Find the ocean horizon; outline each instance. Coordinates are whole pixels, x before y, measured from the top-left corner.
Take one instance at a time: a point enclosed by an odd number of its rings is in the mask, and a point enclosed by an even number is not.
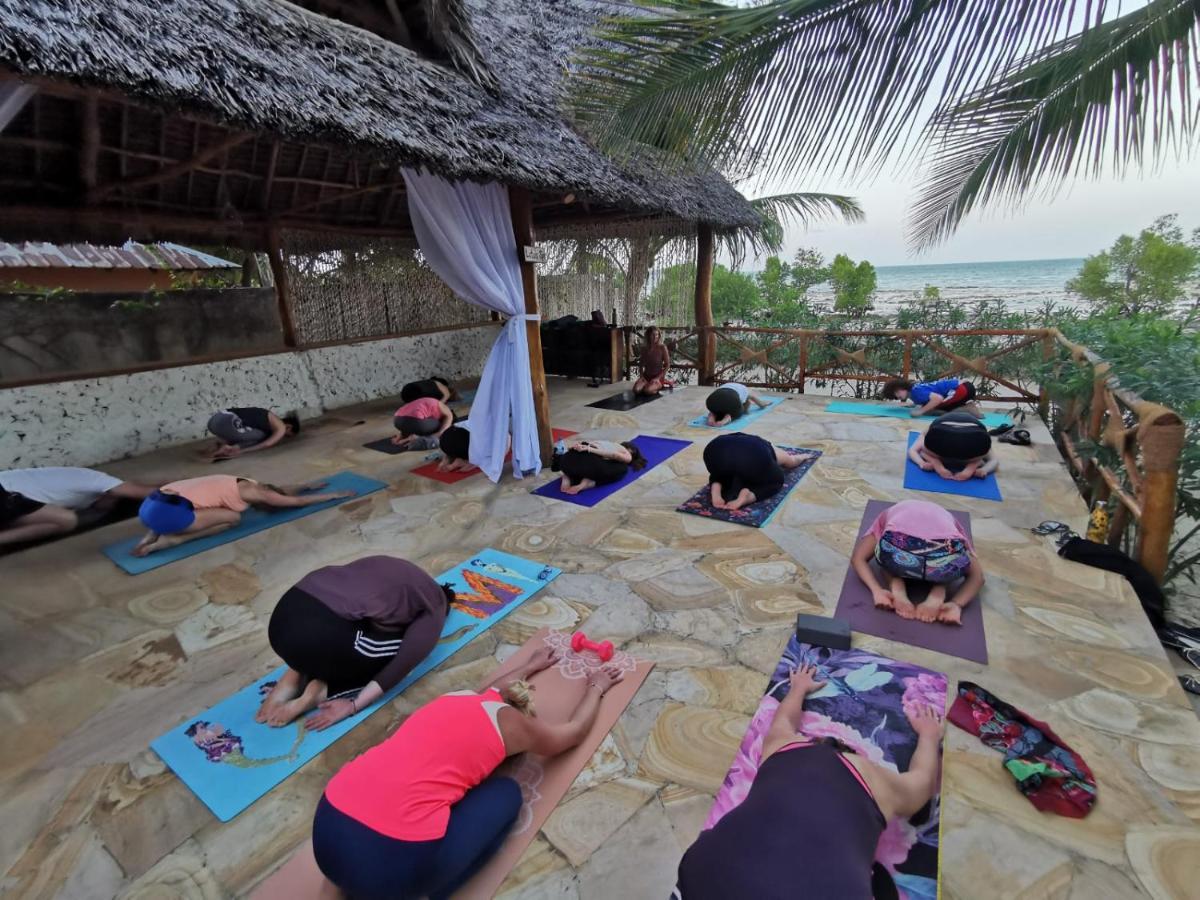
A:
[[[1066,292],[1066,282],[1077,274],[1084,258],[1058,258],[1054,259],[877,266],[877,289],[874,303],[876,310],[885,311],[909,302],[928,285],[938,288],[943,299],[967,303],[988,299],[1002,300],[1013,310],[1031,310],[1050,302],[1079,305],[1082,301]],[[832,301],[832,291],[827,283],[810,289],[810,298]]]

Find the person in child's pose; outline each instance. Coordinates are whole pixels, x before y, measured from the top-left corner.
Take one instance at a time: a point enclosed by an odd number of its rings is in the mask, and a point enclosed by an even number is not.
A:
[[[906,716],[918,739],[907,772],[900,773],[868,760],[833,738],[809,739],[801,730],[805,697],[822,687],[816,667],[803,666],[792,672],[788,694],[780,703],[762,743],[762,760],[745,800],[697,838],[680,861],[675,895],[682,900],[725,900],[736,897],[775,900],[798,897],[868,900],[872,897],[872,864],[879,839],[891,818],[908,819],[928,803],[937,788],[942,717],[924,704],[906,708]],[[803,888],[798,891],[795,873],[803,873]]]
[[[231,475],[212,475],[172,482],[155,491],[144,500],[139,510],[139,518],[150,531],[131,552],[132,556],[140,557],[198,538],[218,533],[238,524],[244,511],[253,506],[266,509],[304,507],[356,495],[353,491],[318,493],[326,482],[278,487]]]
[[[992,449],[992,440],[985,426],[969,412],[954,412],[942,415],[931,423],[925,434],[917,438],[908,451],[909,459],[924,471],[934,471],[942,478],[958,481],[967,481],[974,477],[984,478],[998,469],[999,462]]]
[[[479,692],[464,690],[442,695],[411,713],[390,737],[344,765],[329,782],[315,812],[312,836],[316,864],[328,881],[351,897],[408,900],[449,897],[473,876],[500,847],[522,808],[522,791],[515,780],[494,772],[507,757],[526,752],[547,758],[566,752],[584,740],[596,719],[602,696],[623,677],[617,666],[605,666],[589,675],[577,707],[565,723],[541,721],[534,710],[533,686],[526,680],[551,667],[557,660],[551,648],[541,648],[521,669],[495,679]]]
[[[438,445],[438,439],[454,422],[454,415],[444,401],[432,398],[424,397],[404,404],[395,411],[393,425],[401,433],[392,438],[392,443],[405,449],[429,449]]]
[[[742,384],[730,381],[715,390],[706,398],[706,406],[708,410],[707,425],[711,427],[723,426],[739,418],[750,410],[751,403],[760,408],[765,408],[768,404]]]
[[[564,494],[574,495],[598,485],[609,484],[618,481],[626,475],[630,469],[639,470],[645,467],[647,462],[638,447],[631,442],[616,443],[611,441],[586,439],[575,441],[568,445],[566,452],[557,458],[558,469],[561,473],[560,489]]]
[[[656,395],[663,390],[667,371],[670,365],[670,352],[662,340],[658,327],[650,326],[645,333],[645,345],[642,351],[640,361],[640,374],[633,388],[634,394],[645,395]]]
[[[267,633],[272,648],[289,667],[261,704],[255,720],[280,728],[313,709],[320,709],[305,722],[309,730],[321,730],[365,709],[398,684],[435,649],[455,594],[448,585],[440,585],[418,565],[402,559],[376,554],[342,565],[325,566],[309,573],[283,595],[271,615]]]
[[[439,441],[439,447],[443,455],[437,466],[438,471],[444,472],[467,471],[476,467],[469,461],[469,454],[471,434],[469,421],[465,420],[452,425],[441,434]]]
[[[950,377],[931,382],[918,382],[904,378],[891,378],[883,384],[882,395],[885,399],[904,401],[911,400],[913,404],[911,415],[915,417],[948,412],[958,409],[968,412],[978,418],[982,418],[983,412],[975,400],[978,392],[972,383]]]
[[[281,416],[267,409],[258,407],[231,407],[217,411],[211,416],[207,424],[207,430],[219,440],[211,455],[214,460],[228,459],[249,452],[260,451],[274,446],[287,437],[300,433],[301,423],[298,413],[294,411]]]
[[[921,500],[906,500],[897,503],[882,512],[856,545],[852,558],[853,568],[870,591],[876,608],[894,610],[901,618],[961,625],[961,611],[976,598],[984,582],[984,573],[968,536],[953,516],[935,503]],[[908,596],[908,581],[924,582],[931,585],[925,600],[915,606]],[[887,587],[881,584],[871,564],[872,558],[887,574]],[[962,583],[951,597],[947,596],[949,584],[961,579]]]
[[[431,376],[430,378],[405,384],[402,389],[400,395],[402,403],[408,403],[421,398],[430,398],[447,402],[455,400],[457,396],[447,379],[437,376]]]
[[[710,477],[710,503],[717,509],[736,511],[753,503],[767,499],[780,492],[785,480],[785,469],[793,469],[812,458],[812,454],[792,454],[755,435],[740,433],[718,435],[705,447],[703,458]]]

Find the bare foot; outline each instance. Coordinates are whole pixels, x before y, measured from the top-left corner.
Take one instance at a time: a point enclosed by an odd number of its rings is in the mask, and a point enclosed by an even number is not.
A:
[[[927,599],[915,607],[915,616],[919,621],[929,623],[934,622],[942,605],[940,601],[935,601],[931,599]]]
[[[961,625],[961,609],[956,603],[944,603],[939,609],[937,615],[937,621],[947,624]]]
[[[149,532],[130,552],[131,555],[138,558],[144,557],[149,553],[158,548],[156,546],[159,536],[153,532]]]
[[[906,597],[902,598],[898,596],[894,596],[894,609],[897,615],[902,618],[910,620],[916,618],[916,608],[912,602]]]
[[[315,708],[327,698],[327,688],[325,683],[314,679],[308,682],[302,694],[287,702],[276,705],[269,713],[266,720],[268,724],[274,727],[281,727],[290,723],[307,712]]]
[[[264,699],[255,716],[255,722],[265,723],[271,718],[281,714],[279,707],[283,704],[292,700],[301,692],[302,677],[294,670],[288,669]]]

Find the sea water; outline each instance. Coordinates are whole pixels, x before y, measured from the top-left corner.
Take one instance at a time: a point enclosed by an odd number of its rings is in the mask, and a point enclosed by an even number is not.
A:
[[[1081,299],[1066,290],[1066,282],[1078,274],[1083,259],[1056,259],[889,266],[877,266],[877,288],[873,307],[879,312],[891,311],[920,294],[927,285],[938,288],[943,299],[969,303],[986,299],[1002,300],[1013,311],[1035,310],[1048,302],[1083,306]],[[832,293],[829,284],[822,284],[810,290],[809,295],[814,300],[832,302]]]

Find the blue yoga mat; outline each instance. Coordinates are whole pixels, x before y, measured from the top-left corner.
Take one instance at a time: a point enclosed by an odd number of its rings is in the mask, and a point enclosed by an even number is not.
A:
[[[238,525],[220,533],[197,539],[142,557],[131,556],[130,550],[142,539],[140,535],[103,548],[103,553],[127,573],[134,575],[143,573],[270,528],[355,499],[350,497],[311,506],[268,511],[252,508],[244,512]],[[320,490],[330,492],[352,489],[360,497],[387,487],[384,482],[358,475],[352,472],[341,472],[329,477],[327,486]]]
[[[913,418],[911,415],[912,406],[882,405],[865,402],[845,401],[832,401],[825,406],[825,411],[832,413],[908,419],[916,422],[933,420],[937,416],[933,415]],[[986,413],[981,421],[990,429],[1010,422],[1008,416],[996,413]]]
[[[1003,501],[995,472],[982,479],[973,477],[969,480],[961,482],[945,479],[934,472],[926,472],[909,459],[906,450],[905,463],[905,473],[903,486],[907,489],[929,492],[953,494],[988,500]],[[907,446],[910,450],[920,434],[916,432],[909,432]]]
[[[298,722],[278,729],[253,721],[263,698],[287,669],[283,666],[197,716],[192,716],[151,743],[151,747],[220,821],[229,821],[417,680],[518,607],[560,574],[562,570],[491,549],[487,549],[436,577],[439,583],[451,583],[463,606],[452,608],[443,628],[441,643],[389,693],[361,712],[319,732],[309,732]]]
[[[749,424],[769,411],[784,402],[784,397],[766,397],[767,406],[762,408],[755,407],[740,417],[722,426],[707,426],[707,414],[699,416],[688,423],[691,427],[698,427],[715,430],[736,430]]]
[[[602,500],[636,480],[662,462],[689,446],[692,442],[688,441],[643,435],[639,435],[632,440],[646,459],[647,465],[641,470],[635,470],[631,467],[624,478],[610,484],[596,486],[577,495],[564,494],[559,487],[561,479],[556,472],[554,479],[533,491],[533,493],[587,507],[593,507]]]

